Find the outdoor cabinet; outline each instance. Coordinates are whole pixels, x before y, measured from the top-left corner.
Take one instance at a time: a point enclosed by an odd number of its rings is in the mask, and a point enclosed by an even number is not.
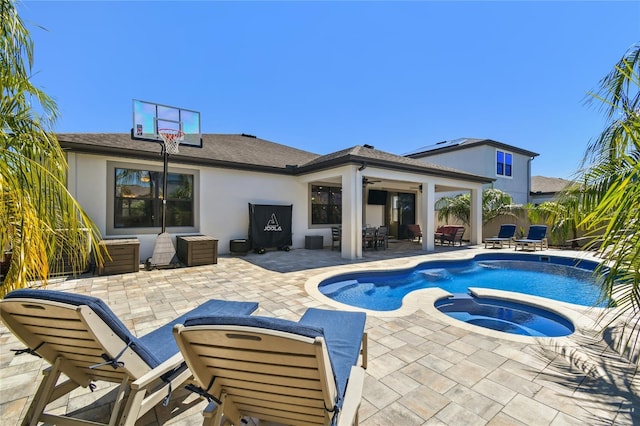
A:
[[[218,240],[208,236],[201,235],[197,236],[181,236],[177,237],[177,252],[179,260],[187,266],[194,266],[210,264],[217,264]]]
[[[139,251],[139,240],[136,238],[129,238],[125,239],[118,239],[104,240],[100,241],[99,245],[102,251],[106,248],[108,255],[104,252],[103,256],[104,264],[98,268],[98,275],[108,275],[134,272],[138,272],[140,264]]]
[[[305,236],[305,249],[322,249],[323,247],[323,236],[321,235],[307,235],[309,236]]]

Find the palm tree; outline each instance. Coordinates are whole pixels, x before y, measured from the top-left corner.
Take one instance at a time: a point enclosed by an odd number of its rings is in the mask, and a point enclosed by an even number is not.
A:
[[[580,220],[579,226],[585,227],[594,242],[599,244],[599,251],[610,271],[603,283],[603,290],[606,296],[615,296],[617,307],[615,320],[622,319],[629,337],[635,334],[639,339],[640,316],[640,44],[634,44],[608,75],[601,80],[599,90],[591,94],[590,102],[598,101],[608,122],[602,133],[588,146],[582,162],[582,168],[575,180],[577,191],[571,191],[570,196],[578,194],[579,202],[570,204],[574,208],[567,211],[569,215]]]
[[[18,14],[14,0],[0,0],[0,101],[0,248],[2,257],[7,252],[11,253],[8,271],[0,287],[0,296],[4,296],[10,290],[27,286],[31,281],[40,280],[46,284],[50,271],[57,268],[60,257],[64,255],[76,271],[88,261],[93,243],[101,238],[97,228],[67,190],[65,184],[67,166],[64,154],[51,128],[57,116],[57,107],[53,100],[30,81],[33,58],[33,43],[28,32]],[[97,261],[101,261],[101,255],[97,252]]]
[[[499,216],[515,216],[522,211],[522,206],[512,204],[512,197],[507,193],[497,189],[491,188],[483,190],[482,199],[482,220],[484,225]],[[448,220],[450,216],[469,226],[470,224],[470,211],[471,209],[469,193],[465,193],[450,197],[443,197],[437,201],[435,207],[438,212],[438,220]]]

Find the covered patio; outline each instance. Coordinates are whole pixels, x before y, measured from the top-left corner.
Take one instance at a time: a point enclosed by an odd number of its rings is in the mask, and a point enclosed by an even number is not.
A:
[[[394,223],[398,223],[396,200],[388,200],[382,213],[375,211],[367,203],[369,190],[374,189],[379,191],[411,194],[415,194],[414,213],[415,223],[420,225],[423,230],[423,237],[421,243],[423,251],[430,252],[435,249],[434,237],[435,225],[435,202],[438,193],[463,192],[468,191],[471,195],[471,203],[470,228],[467,235],[471,244],[479,244],[482,240],[482,185],[491,183],[494,179],[462,172],[458,170],[391,154],[363,145],[316,159],[298,169],[299,179],[302,183],[309,185],[334,185],[341,188],[341,221],[342,234],[341,255],[347,259],[360,259],[363,255],[362,230],[374,221],[393,229]]]

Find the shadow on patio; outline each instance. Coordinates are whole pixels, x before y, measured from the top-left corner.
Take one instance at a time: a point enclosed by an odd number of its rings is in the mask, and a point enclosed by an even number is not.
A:
[[[311,269],[342,265],[350,265],[383,260],[414,257],[438,253],[467,250],[477,247],[468,245],[458,246],[442,246],[436,245],[434,253],[423,251],[420,243],[414,241],[400,240],[389,240],[389,248],[385,249],[367,249],[363,251],[363,257],[359,259],[342,259],[339,250],[331,250],[331,247],[325,247],[321,250],[293,249],[289,252],[270,250],[263,254],[258,254],[251,252],[241,258],[246,261],[260,267],[271,271],[283,273],[296,272]]]

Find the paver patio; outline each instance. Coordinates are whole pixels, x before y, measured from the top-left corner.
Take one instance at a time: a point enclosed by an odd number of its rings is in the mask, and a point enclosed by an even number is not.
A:
[[[369,340],[369,361],[360,411],[360,425],[529,425],[606,424],[627,425],[640,424],[640,378],[635,367],[608,347],[599,337],[580,332],[571,337],[575,347],[565,353],[551,345],[544,346],[533,339],[521,342],[486,334],[471,327],[458,326],[418,305],[413,312],[399,316],[368,314],[366,328]],[[305,292],[305,284],[310,277],[322,273],[369,267],[400,267],[419,260],[457,257],[486,251],[479,246],[442,250],[427,254],[418,250],[415,243],[393,242],[389,250],[367,251],[361,261],[342,260],[337,250],[314,250],[270,251],[263,255],[251,254],[244,257],[220,256],[217,265],[148,271],[103,277],[94,276],[53,280],[47,288],[92,295],[103,299],[134,334],[140,336],[211,298],[260,302],[257,314],[297,320],[308,307],[333,308]],[[27,354],[15,356],[11,349],[22,349],[22,344],[2,325],[0,329],[0,409],[2,424],[17,424],[23,417],[41,377],[42,360]],[[186,390],[175,391],[168,407],[158,407],[141,419],[138,424],[196,425],[202,422],[201,411],[206,403]],[[113,387],[100,382],[96,392],[79,389],[57,403],[59,412],[79,411],[86,418],[105,420],[113,397]]]

